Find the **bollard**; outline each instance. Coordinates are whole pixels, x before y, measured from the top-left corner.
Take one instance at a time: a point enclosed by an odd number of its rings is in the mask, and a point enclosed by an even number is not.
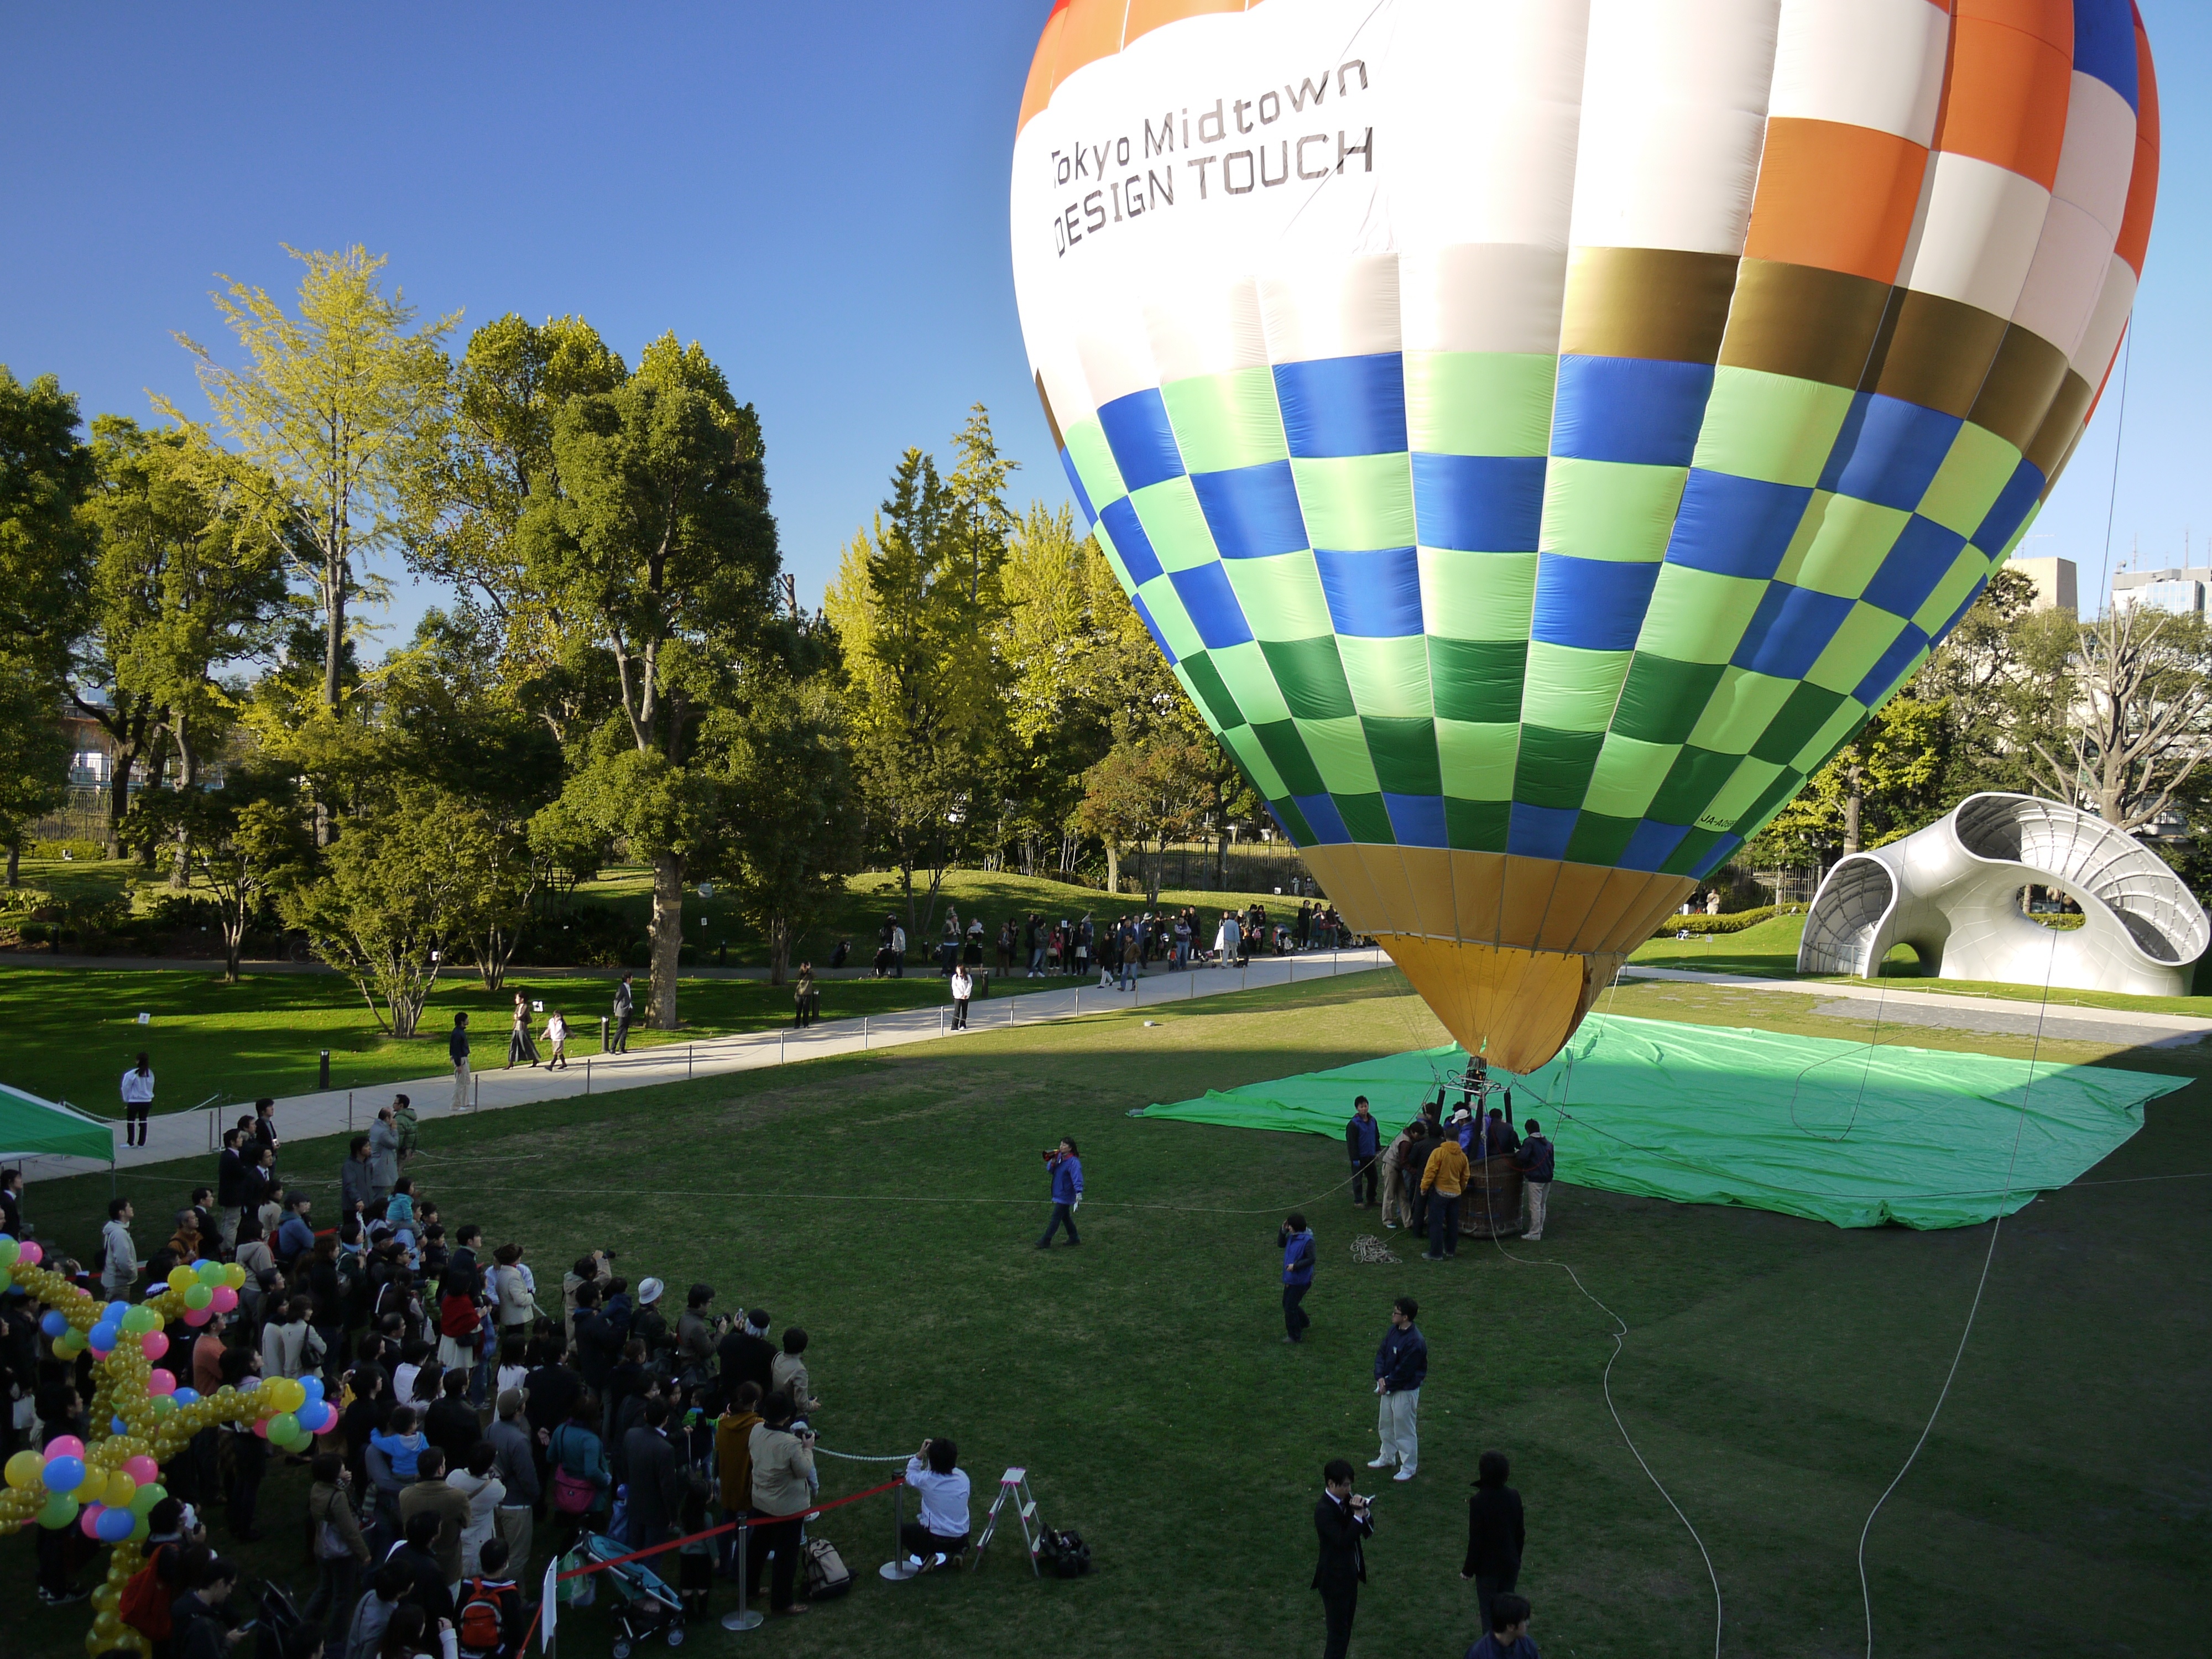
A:
[[[693,1045],[687,1043],[687,1081],[694,1076],[693,1060]]]
[[[327,1091],[330,1088],[330,1069],[331,1050],[321,1050],[319,1056],[319,1091]]]
[[[354,1127],[354,1091],[348,1091],[348,1107],[347,1125],[349,1134],[352,1133]]]
[[[864,1013],[863,1019],[863,1031],[864,1050],[868,1047],[869,1038],[869,1017]]]
[[[591,1068],[591,1057],[586,1056],[585,1067],[586,1073],[586,1094],[588,1097],[592,1092],[591,1079],[592,1076]]]
[[[603,1056],[607,1051],[609,1019],[609,1016],[600,1016],[599,1021],[600,1030],[600,1046],[599,1052]]]
[[[734,1632],[755,1629],[763,1622],[764,1615],[746,1607],[750,1526],[741,1522],[738,1528],[737,1582],[738,1591],[738,1606],[736,1611],[724,1615],[720,1621],[723,1628]]]

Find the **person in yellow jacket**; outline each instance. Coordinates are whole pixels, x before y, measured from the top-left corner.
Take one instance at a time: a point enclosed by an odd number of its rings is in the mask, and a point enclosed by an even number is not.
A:
[[[1471,1176],[1471,1165],[1457,1139],[1448,1133],[1428,1159],[1420,1185],[1428,1206],[1430,1244],[1424,1258],[1431,1261],[1455,1256],[1462,1196]]]

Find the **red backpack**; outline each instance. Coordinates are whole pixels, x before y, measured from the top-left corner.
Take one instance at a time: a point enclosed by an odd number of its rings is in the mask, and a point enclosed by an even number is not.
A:
[[[173,1588],[161,1582],[161,1572],[166,1556],[177,1547],[170,1541],[157,1546],[143,1567],[128,1579],[118,1601],[117,1617],[153,1643],[167,1642],[173,1634],[172,1604],[174,1598]]]
[[[504,1644],[502,1595],[514,1587],[510,1582],[494,1581],[481,1577],[467,1581],[456,1625],[459,1644],[464,1652],[480,1655],[496,1653]]]

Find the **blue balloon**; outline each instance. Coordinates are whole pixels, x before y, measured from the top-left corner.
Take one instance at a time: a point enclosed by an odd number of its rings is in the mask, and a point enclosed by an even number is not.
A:
[[[259,1388],[260,1378],[249,1376],[241,1379],[235,1386],[235,1390],[241,1394],[251,1394]]]
[[[195,1389],[186,1387],[179,1387],[173,1392],[171,1397],[178,1406],[188,1406],[198,1402],[201,1397]]]
[[[88,1338],[88,1345],[95,1349],[106,1350],[113,1348],[120,1336],[119,1328],[112,1324],[103,1323],[94,1327]]]
[[[324,1398],[324,1386],[319,1377],[309,1376],[300,1379],[306,1403],[310,1404],[319,1402]]]
[[[49,1310],[44,1316],[40,1322],[40,1329],[50,1339],[58,1339],[69,1329],[69,1322],[64,1314],[58,1310]]]
[[[127,1433],[129,1425],[120,1416],[115,1416],[111,1418],[111,1431],[112,1434],[119,1436]]]
[[[82,1459],[65,1455],[48,1459],[45,1465],[41,1478],[50,1492],[71,1493],[84,1481],[85,1466]]]
[[[137,1526],[137,1517],[128,1507],[104,1509],[94,1522],[95,1532],[100,1540],[117,1544],[129,1537]]]

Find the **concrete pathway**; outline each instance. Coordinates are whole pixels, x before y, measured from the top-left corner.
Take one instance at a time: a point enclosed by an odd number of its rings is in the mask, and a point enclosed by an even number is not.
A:
[[[2047,1009],[2039,1001],[1921,991],[1893,981],[1880,985],[1840,981],[1815,981],[1632,965],[1621,970],[1621,980],[1666,981],[1713,988],[1802,994],[1830,1000],[1814,1012],[1836,1018],[1875,1019],[1893,1023],[2013,1035],[2033,1035],[2039,1027],[2051,1036],[2153,1047],[2187,1047],[2212,1036],[2212,1018],[2052,1003]]]
[[[782,1030],[641,1048],[629,1054],[574,1060],[566,1070],[497,1069],[473,1073],[466,1111],[501,1109],[544,1101],[609,1093],[953,1036],[949,1001],[939,1006],[822,1023],[802,1031]],[[1147,1008],[1249,988],[1285,985],[1391,966],[1379,948],[1298,956],[1254,957],[1246,967],[1175,971],[1156,967],[1131,994],[1085,986],[1008,994],[971,1003],[969,1028],[977,1031],[1068,1018],[1085,1013]],[[405,1092],[424,1121],[455,1115],[455,1085],[449,1073],[364,1089],[312,1093],[279,1099],[274,1115],[283,1139],[301,1140],[364,1130],[396,1093]],[[228,1106],[158,1115],[150,1121],[147,1146],[117,1148],[115,1167],[127,1168],[216,1153],[223,1130],[251,1108]],[[27,1159],[22,1165],[31,1180],[100,1170],[105,1165],[83,1158],[50,1157]]]

